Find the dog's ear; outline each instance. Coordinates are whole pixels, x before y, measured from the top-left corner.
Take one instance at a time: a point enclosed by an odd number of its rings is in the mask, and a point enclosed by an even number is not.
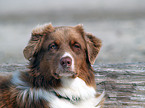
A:
[[[49,33],[54,31],[54,29],[52,25],[53,24],[44,24],[46,25],[37,26],[37,27],[33,29],[32,33],[31,38],[28,44],[23,51],[24,55],[24,57],[28,60],[29,60],[36,55],[41,48],[43,43],[45,39],[45,36],[49,34]]]
[[[89,60],[91,64],[94,64],[96,58],[99,52],[102,45],[102,44],[101,40],[94,36],[90,33],[85,33],[86,42],[87,42],[88,56]]]
[[[84,32],[85,34],[83,27],[83,25],[81,24],[77,24],[79,25],[75,26],[75,30],[81,34],[83,36],[84,36]]]
[[[84,25],[80,24],[76,26],[75,27],[75,28],[84,38],[86,42],[87,46],[87,55],[90,63],[93,64],[94,64],[96,58],[99,52],[102,45],[102,44],[101,40],[94,36],[90,33],[88,33],[84,32],[83,26]]]

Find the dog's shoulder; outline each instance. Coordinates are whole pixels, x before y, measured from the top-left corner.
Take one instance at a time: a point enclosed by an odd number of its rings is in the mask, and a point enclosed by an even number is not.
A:
[[[4,89],[9,87],[10,81],[12,77],[12,75],[9,75],[5,76],[0,76],[0,90]]]
[[[10,92],[11,79],[12,75],[1,75],[0,78],[0,108],[6,108],[10,107],[10,104],[8,106],[7,103],[10,103]]]

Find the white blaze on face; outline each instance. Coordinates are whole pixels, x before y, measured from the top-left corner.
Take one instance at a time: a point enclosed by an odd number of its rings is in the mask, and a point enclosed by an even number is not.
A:
[[[72,55],[70,53],[66,52],[65,52],[63,56],[62,55],[61,59],[65,57],[70,57],[72,59],[72,63],[71,68],[73,72],[74,70],[74,59]]]

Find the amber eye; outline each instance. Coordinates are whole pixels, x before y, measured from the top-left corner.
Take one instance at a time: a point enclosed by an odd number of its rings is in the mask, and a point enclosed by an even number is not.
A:
[[[48,48],[48,50],[53,49],[57,49],[58,47],[55,43],[51,43]]]

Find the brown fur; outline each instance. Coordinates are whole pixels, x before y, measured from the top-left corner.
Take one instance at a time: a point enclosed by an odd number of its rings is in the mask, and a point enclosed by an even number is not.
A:
[[[22,72],[20,75],[20,79],[33,88],[43,88],[47,90],[51,89],[52,88],[57,88],[61,87],[61,84],[60,77],[55,74],[57,67],[58,69],[58,64],[60,60],[60,57],[64,54],[61,52],[67,52],[71,53],[75,60],[75,67],[76,67],[74,72],[71,77],[73,78],[78,77],[85,81],[87,85],[96,88],[95,80],[92,67],[91,66],[94,62],[97,55],[100,49],[101,45],[101,41],[90,33],[85,33],[81,25],[80,25],[73,27],[53,27],[50,23],[49,25],[45,25],[37,28],[32,31],[32,35],[27,47],[24,50],[24,57],[30,61],[29,67],[28,65],[29,71],[27,72]],[[46,104],[45,100],[42,99],[30,101],[29,96],[25,97],[25,101],[24,102],[22,101],[21,90],[17,89],[16,86],[11,83],[11,78],[7,78],[0,81],[0,107],[3,108],[37,108],[35,107],[43,108],[47,108],[47,104]],[[57,45],[56,49],[50,48],[49,47],[53,42]],[[80,45],[81,47],[82,48],[77,48],[74,46],[76,43]]]

